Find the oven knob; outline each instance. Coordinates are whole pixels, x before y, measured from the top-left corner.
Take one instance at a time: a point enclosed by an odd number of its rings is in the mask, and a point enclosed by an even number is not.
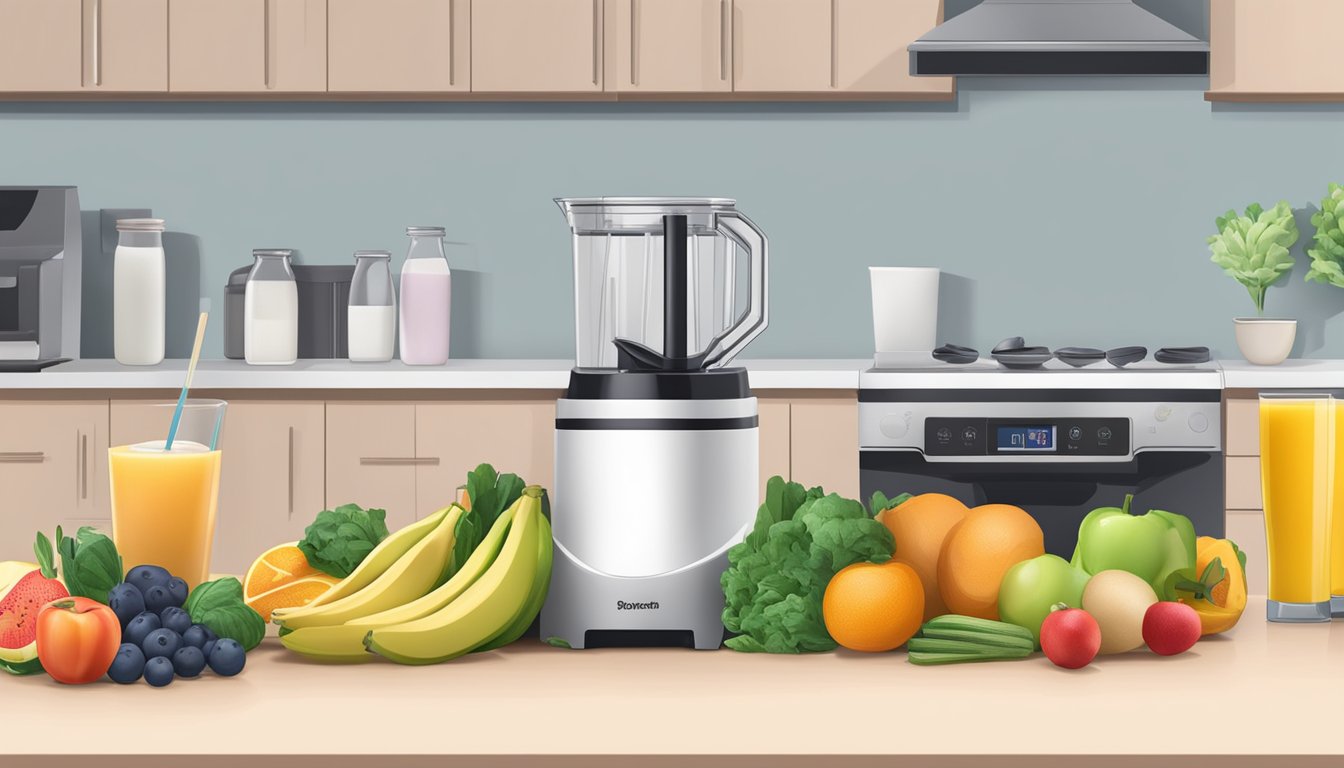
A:
[[[974,427],[965,427],[962,432],[961,436],[964,442],[973,442],[976,440],[978,433]]]
[[[1072,426],[1069,430],[1068,435],[1070,440],[1075,442],[1080,440],[1082,435],[1082,431],[1080,427],[1076,426]]]
[[[1189,427],[1193,432],[1202,433],[1206,431],[1209,425],[1207,417],[1202,413],[1197,412],[1190,415],[1187,423]]]
[[[903,437],[907,434],[909,426],[909,416],[888,415],[881,419],[879,425],[880,430],[884,436],[895,439]]]
[[[1097,432],[1098,439],[1103,442],[1111,440],[1112,432],[1109,427],[1101,427]]]

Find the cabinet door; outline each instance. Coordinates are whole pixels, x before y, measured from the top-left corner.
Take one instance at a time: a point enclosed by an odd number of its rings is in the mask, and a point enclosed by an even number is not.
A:
[[[6,499],[0,515],[0,559],[32,560],[35,533],[40,530],[52,537],[57,524],[69,531],[86,524],[110,531],[108,519],[107,444],[108,407],[106,401],[22,402],[0,402],[0,481]]]
[[[416,406],[416,454],[423,462],[417,469],[417,512],[420,517],[441,508],[455,499],[455,489],[465,482],[467,473],[481,463],[490,463],[498,472],[513,472],[529,483],[551,488],[554,469],[554,440],[555,400],[535,401],[422,403]]]
[[[835,14],[832,0],[732,0],[734,5],[733,34],[734,92],[817,92],[830,90],[835,86],[834,33]]]
[[[786,480],[790,479],[791,469],[790,465],[791,445],[790,403],[785,400],[772,400],[760,399],[758,403],[759,418],[760,498],[765,499],[765,486],[770,477],[778,475]]]
[[[910,74],[907,46],[942,22],[942,0],[833,0],[835,32],[835,87],[841,91],[853,93],[888,93],[927,98],[950,97],[954,91],[954,80],[950,77],[915,77]]]
[[[472,0],[328,0],[328,43],[329,59],[328,90],[335,92],[448,92],[469,90],[471,83],[471,31],[473,8]]]
[[[472,90],[483,92],[599,92],[603,90],[605,0],[475,0],[472,5]]]
[[[858,419],[857,397],[848,398],[795,400],[790,406],[791,436],[791,479],[808,487],[820,485],[828,492],[835,492],[850,498],[859,498]]]
[[[84,65],[83,82],[85,90],[116,92],[165,92],[168,86],[168,0],[84,0]]]
[[[325,0],[170,0],[170,90],[189,92],[266,92],[324,91],[326,87],[326,62],[327,24]]]
[[[81,87],[81,0],[0,0],[0,92],[73,91]]]
[[[614,77],[614,90],[621,92],[725,92],[731,90],[731,0],[616,0],[616,73]]]
[[[386,509],[389,529],[395,530],[414,521],[416,517],[416,477],[417,473],[415,407],[412,403],[329,403],[326,407],[326,506],[330,508],[349,503]]]

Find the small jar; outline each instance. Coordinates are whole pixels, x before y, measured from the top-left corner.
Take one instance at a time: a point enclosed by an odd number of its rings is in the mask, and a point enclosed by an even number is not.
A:
[[[244,310],[244,353],[246,362],[255,365],[291,365],[297,360],[298,338],[298,307],[297,288],[290,262],[292,251],[287,249],[258,249],[253,251],[254,263],[245,287]]]
[[[379,250],[355,251],[355,269],[351,284],[348,308],[348,357],[351,362],[385,362],[392,360],[396,340],[397,318],[397,305],[390,264],[390,252]]]
[[[400,355],[403,362],[412,365],[444,365],[449,357],[449,333],[451,286],[451,276],[444,250],[445,228],[432,226],[406,228],[411,241],[400,277]]]
[[[114,358],[125,365],[157,365],[163,361],[165,352],[166,292],[165,257],[162,243],[163,219],[123,219],[117,221],[119,240],[114,257],[113,317],[114,325]]]

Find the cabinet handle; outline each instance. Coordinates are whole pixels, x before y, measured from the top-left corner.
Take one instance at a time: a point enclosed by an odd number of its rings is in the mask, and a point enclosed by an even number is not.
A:
[[[731,8],[729,0],[720,0],[721,10],[720,48],[719,52],[720,62],[720,79],[726,81],[728,77],[728,64],[729,54],[728,50],[729,30],[731,23]]]
[[[363,466],[438,466],[440,461],[438,457],[361,457],[359,463]]]
[[[837,59],[838,17],[838,0],[831,0],[831,11],[830,20],[831,30],[830,73],[830,87],[834,88],[838,87]]]
[[[46,460],[45,453],[38,451],[27,451],[25,452],[0,452],[0,463],[40,463]]]
[[[599,85],[600,51],[601,30],[600,27],[600,8],[601,0],[593,0],[592,4],[593,24],[592,76],[592,85]]]
[[[87,500],[88,496],[88,485],[87,481],[88,469],[88,438],[87,434],[80,433],[80,478],[81,500]]]
[[[101,86],[101,0],[93,0],[93,32],[91,58],[92,62],[93,83],[95,87]]]
[[[454,0],[448,0],[447,4],[448,24],[448,83],[450,87],[455,85],[455,43]]]
[[[630,0],[630,28],[631,46],[630,79],[631,84],[637,86],[638,82],[639,33],[639,22],[640,0]]]
[[[271,47],[272,43],[271,24],[271,15],[272,11],[271,0],[263,0],[264,4],[263,11],[263,63],[264,71],[263,75],[264,87],[269,90],[273,88]]]
[[[288,515],[291,520],[294,513],[294,503],[295,485],[294,481],[295,459],[295,430],[293,426],[288,427]]]

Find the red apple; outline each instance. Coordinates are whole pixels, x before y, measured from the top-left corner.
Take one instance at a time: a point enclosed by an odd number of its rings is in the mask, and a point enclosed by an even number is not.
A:
[[[1191,648],[1201,637],[1201,623],[1198,613],[1189,605],[1173,601],[1161,601],[1150,606],[1145,613],[1142,626],[1142,635],[1145,642],[1154,653],[1166,656],[1179,654]]]
[[[53,601],[44,606],[38,616],[36,639],[38,657],[45,671],[58,682],[69,684],[81,684],[96,681],[105,674],[115,657],[121,642],[120,623],[115,613],[108,607],[86,597],[68,597]]]
[[[1098,653],[1101,643],[1101,630],[1096,620],[1085,610],[1067,607],[1057,603],[1041,625],[1040,642],[1043,652],[1055,665],[1069,669],[1077,669],[1088,665]]]

